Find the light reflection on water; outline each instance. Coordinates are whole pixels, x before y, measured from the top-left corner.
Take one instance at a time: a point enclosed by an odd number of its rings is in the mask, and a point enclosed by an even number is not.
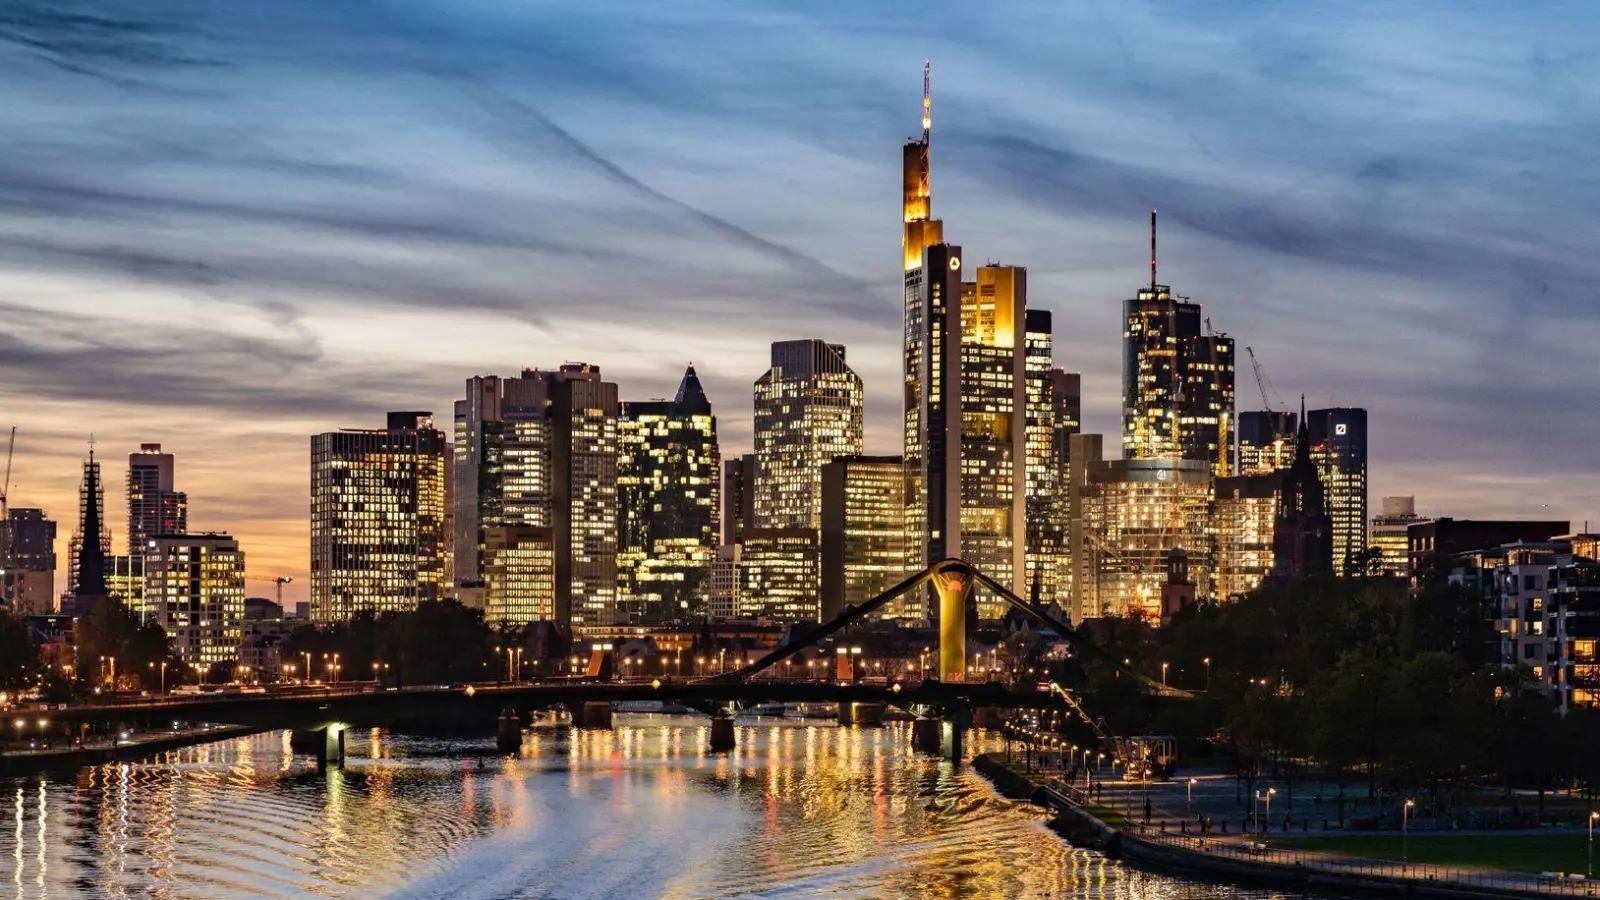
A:
[[[427,739],[362,730],[347,734],[347,766],[323,772],[290,752],[287,733],[278,732],[182,750],[150,764],[108,764],[67,777],[0,780],[0,797],[11,799],[12,829],[0,828],[0,866],[12,866],[12,891],[0,885],[0,898],[159,897],[216,899],[240,897],[561,898],[857,897],[862,898],[1117,898],[1121,900],[1209,900],[1260,895],[1134,872],[1067,845],[1042,826],[1039,813],[998,798],[978,776],[912,752],[907,727],[841,728],[825,723],[760,720],[739,730],[736,752],[708,755],[705,721],[686,717],[618,716],[613,731],[548,729],[527,736],[520,759],[497,756],[489,742]]]

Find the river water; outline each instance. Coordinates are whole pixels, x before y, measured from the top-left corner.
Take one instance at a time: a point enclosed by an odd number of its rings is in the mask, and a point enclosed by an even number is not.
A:
[[[289,751],[287,732],[275,732],[190,748],[149,763],[103,765],[67,775],[0,781],[0,898],[155,897],[190,898],[365,897],[562,900],[644,898],[1125,898],[1129,900],[1259,900],[1263,894],[1140,873],[1071,847],[1043,826],[1040,813],[1000,798],[979,775],[912,752],[907,727],[842,728],[826,723],[762,718],[739,730],[739,750],[729,755],[707,754],[705,719],[619,714],[613,731],[548,728],[528,734],[520,759],[495,755],[490,741],[436,740],[365,730],[349,732],[345,768],[319,772],[313,761]]]

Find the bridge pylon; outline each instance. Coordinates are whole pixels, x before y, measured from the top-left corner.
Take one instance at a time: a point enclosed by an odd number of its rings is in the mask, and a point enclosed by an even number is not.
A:
[[[942,682],[964,682],[966,678],[966,640],[967,600],[975,580],[973,570],[960,560],[946,559],[937,564],[933,570],[931,580],[939,600],[939,671]]]

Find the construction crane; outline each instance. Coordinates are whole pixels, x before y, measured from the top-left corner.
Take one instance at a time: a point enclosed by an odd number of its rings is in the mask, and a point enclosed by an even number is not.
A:
[[[284,585],[293,582],[292,576],[265,576],[249,573],[244,576],[247,581],[267,582],[274,583],[276,587],[276,602],[281,609],[283,603],[282,593]]]
[[[1247,345],[1246,349],[1251,361],[1255,379],[1262,399],[1264,411],[1272,411],[1274,408],[1269,396],[1267,379],[1252,347]],[[1282,409],[1284,405],[1281,397],[1278,397],[1278,408]]]
[[[3,484],[0,484],[0,519],[9,519],[9,495],[10,481],[16,434],[16,426],[11,427]]]

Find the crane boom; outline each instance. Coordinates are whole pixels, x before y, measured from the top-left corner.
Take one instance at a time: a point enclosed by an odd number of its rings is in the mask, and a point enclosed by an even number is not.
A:
[[[1271,405],[1261,367],[1251,346],[1247,346],[1246,349],[1250,359],[1254,375],[1262,400],[1264,411],[1271,411]]]
[[[11,427],[3,485],[0,485],[0,518],[9,518],[9,490],[16,433],[16,426]]]

